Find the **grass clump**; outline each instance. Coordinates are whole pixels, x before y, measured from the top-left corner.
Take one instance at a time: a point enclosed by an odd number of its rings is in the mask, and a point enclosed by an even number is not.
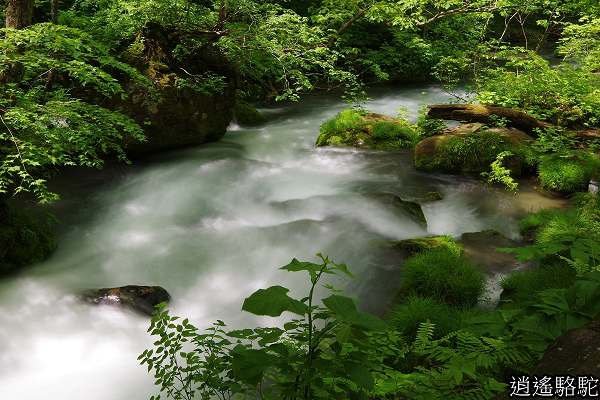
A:
[[[554,265],[546,265],[531,269],[516,271],[507,276],[502,280],[501,285],[503,289],[502,300],[512,300],[516,302],[523,302],[534,298],[538,292],[548,289],[565,288],[574,284],[576,276],[576,271],[568,265],[558,263]]]
[[[346,109],[321,125],[320,134],[316,142],[316,146],[345,146],[362,147],[380,150],[392,150],[412,147],[419,140],[419,134],[416,128],[406,120],[398,118],[393,118],[378,114],[369,113],[359,109]]]
[[[438,301],[451,305],[461,307],[467,307],[474,306],[483,292],[485,280],[481,271],[463,256],[457,254],[451,250],[440,248],[418,254],[411,258],[404,264],[403,279],[401,286],[401,293],[406,296],[414,295],[434,298]]]
[[[587,152],[578,152],[567,156],[562,156],[558,154],[543,156],[540,161],[539,168],[539,175],[542,186],[547,189],[565,193],[572,193],[585,190],[590,180],[600,169],[600,162],[596,156]]]

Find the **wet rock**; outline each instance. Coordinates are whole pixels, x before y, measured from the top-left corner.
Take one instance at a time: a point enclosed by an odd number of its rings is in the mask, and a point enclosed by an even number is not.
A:
[[[600,376],[600,320],[595,320],[581,328],[571,330],[556,339],[554,343],[546,350],[540,362],[533,370],[533,374],[538,375],[571,375]]]
[[[496,160],[497,155],[504,151],[510,151],[513,155],[505,159],[505,163],[515,176],[522,176],[526,169],[526,163],[524,149],[533,139],[522,131],[512,128],[503,128],[499,127],[489,128],[482,124],[465,124],[450,130],[444,134],[423,139],[415,146],[414,161],[417,169],[430,172],[434,171],[450,173],[477,174],[488,171],[491,163]]]
[[[497,251],[499,248],[518,247],[523,244],[510,239],[495,230],[484,230],[486,231],[466,233],[462,235],[459,241],[464,250],[465,255],[475,264],[482,266],[487,273],[509,272],[522,265],[522,263],[518,261],[514,255]]]
[[[425,228],[427,227],[427,221],[422,209],[418,203],[407,201],[392,193],[374,193],[372,194],[366,194],[365,197],[375,200],[388,207],[409,215],[412,219],[420,225]]]
[[[156,305],[170,300],[170,295],[164,288],[157,286],[138,286],[130,285],[122,287],[94,289],[86,290],[81,294],[81,298],[88,303],[98,305],[111,305],[125,307],[147,315],[152,315]]]

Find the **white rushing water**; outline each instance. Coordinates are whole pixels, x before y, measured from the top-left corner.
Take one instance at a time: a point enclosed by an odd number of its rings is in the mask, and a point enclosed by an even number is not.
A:
[[[276,270],[294,257],[312,259],[317,252],[327,253],[335,260],[347,263],[358,277],[349,286],[365,308],[375,309],[388,300],[398,280],[398,268],[378,255],[383,242],[428,234],[411,219],[359,193],[391,192],[409,200],[436,189],[445,195],[444,200],[424,206],[430,233],[452,234],[494,228],[513,236],[515,232],[516,197],[491,192],[472,180],[422,174],[413,170],[409,152],[395,153],[366,152],[349,149],[314,149],[320,123],[344,107],[336,99],[312,98],[288,108],[266,110],[272,121],[259,129],[232,129],[221,142],[164,156],[145,166],[134,167],[121,179],[99,189],[70,194],[72,200],[57,252],[48,260],[0,283],[0,400],[143,400],[153,393],[152,378],[137,363],[136,356],[152,342],[145,332],[149,321],[134,314],[105,307],[96,308],[80,304],[73,295],[82,289],[136,284],[164,286],[174,298],[170,309],[203,327],[219,317],[235,327],[258,322],[240,311],[242,300],[256,289],[282,283],[298,291],[304,288],[304,276]],[[397,90],[376,94],[367,107],[371,110],[393,115],[403,106],[414,117],[422,104],[446,101],[445,94],[432,87]]]

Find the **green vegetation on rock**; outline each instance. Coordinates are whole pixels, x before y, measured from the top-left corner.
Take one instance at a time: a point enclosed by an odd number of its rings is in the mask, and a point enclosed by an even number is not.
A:
[[[435,171],[451,173],[479,174],[490,170],[490,166],[497,158],[499,154],[509,151],[511,155],[506,161],[509,169],[516,175],[521,175],[528,165],[527,143],[531,138],[519,131],[502,128],[488,128],[483,126],[473,131],[464,133],[460,131],[456,131],[427,138],[418,143],[415,149],[414,159],[416,168],[425,171]]]
[[[332,119],[327,121],[321,125],[320,134],[316,141],[316,146],[348,146],[368,148],[378,150],[394,150],[413,147],[418,139],[419,135],[415,126],[403,119],[393,118],[356,109],[348,109],[341,112]]]

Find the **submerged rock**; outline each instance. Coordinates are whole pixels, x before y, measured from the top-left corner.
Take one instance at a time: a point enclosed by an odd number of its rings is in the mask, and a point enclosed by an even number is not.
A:
[[[554,343],[546,350],[540,362],[533,370],[533,374],[540,375],[568,375],[575,376],[579,375],[590,376],[600,376],[600,320],[595,320],[581,328],[571,330],[556,339]]]
[[[86,290],[81,294],[81,298],[88,303],[98,305],[114,305],[129,308],[135,311],[148,315],[152,315],[157,305],[164,302],[168,302],[171,297],[165,289],[159,286],[138,286],[130,285],[122,287],[95,289]]]
[[[512,171],[515,176],[521,176],[526,168],[526,151],[528,143],[533,139],[522,131],[512,128],[503,128],[499,127],[489,128],[482,124],[465,124],[450,130],[443,134],[421,140],[415,147],[414,162],[417,169],[427,171],[434,171],[450,173],[478,174],[489,170],[491,164],[501,152],[510,151],[513,155],[505,159],[505,165]]]

